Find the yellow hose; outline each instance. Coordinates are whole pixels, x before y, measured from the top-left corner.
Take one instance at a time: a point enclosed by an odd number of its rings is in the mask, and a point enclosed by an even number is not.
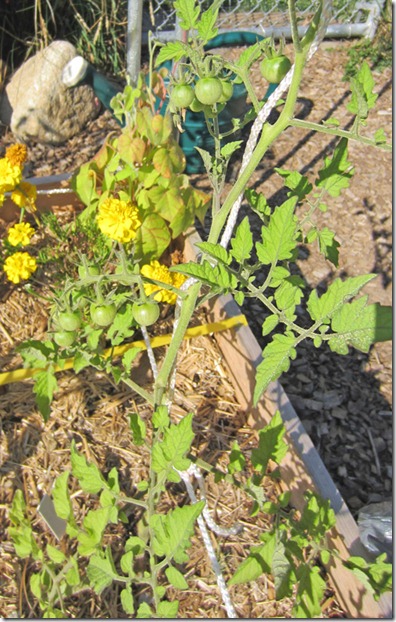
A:
[[[195,337],[201,336],[223,331],[241,325],[247,325],[247,321],[245,316],[242,314],[227,319],[216,322],[201,325],[187,329],[184,339],[191,339]],[[3,385],[21,381],[33,377],[37,372],[43,370],[36,368],[24,368],[5,372],[0,374],[0,385]],[[133,342],[107,349],[104,352],[104,357],[108,358],[110,357],[114,358],[123,355],[128,349],[135,347],[145,351],[146,347],[143,340],[139,340]],[[155,348],[169,344],[173,336],[169,333],[167,334],[154,337],[150,340],[152,348]],[[55,369],[56,372],[71,369],[74,363],[74,358],[66,360],[61,369],[58,365]]]

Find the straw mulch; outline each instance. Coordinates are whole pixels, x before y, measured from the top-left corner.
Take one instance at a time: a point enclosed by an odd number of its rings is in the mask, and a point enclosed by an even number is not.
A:
[[[135,410],[148,422],[151,414],[145,403],[129,388],[116,384],[104,374],[92,369],[86,369],[77,375],[70,370],[58,374],[59,387],[48,422],[44,422],[35,405],[31,379],[1,386],[0,547],[0,614],[4,617],[40,617],[40,611],[29,589],[29,576],[36,569],[32,560],[18,560],[7,532],[9,508],[15,491],[21,488],[27,502],[29,515],[40,543],[58,544],[37,511],[37,507],[45,493],[49,493],[56,477],[70,467],[70,444],[73,438],[78,450],[101,467],[105,475],[115,466],[119,471],[121,488],[128,496],[136,492],[135,483],[147,475],[148,455],[132,443],[128,415]],[[173,418],[178,420],[189,412],[194,411],[195,451],[202,459],[226,469],[228,451],[234,439],[246,453],[257,444],[257,433],[246,424],[246,416],[237,401],[214,337],[200,337],[185,342],[180,357],[179,373],[174,397]],[[268,524],[264,518],[250,518],[251,503],[243,492],[225,483],[215,484],[212,475],[206,478],[208,502],[214,519],[225,528],[240,522],[244,531],[237,536],[211,537],[226,577],[230,577]],[[43,302],[15,288],[2,304],[0,353],[3,370],[22,366],[14,347],[24,339],[44,336],[46,328],[46,310]],[[214,575],[198,532],[196,532],[190,552],[190,561],[182,568],[190,588],[183,592],[169,591],[170,598],[180,598],[179,616],[183,618],[224,618],[225,614]],[[291,600],[275,601],[272,581],[264,576],[252,584],[230,588],[237,615],[246,618],[291,617]],[[67,616],[73,618],[126,618],[119,602],[119,586],[114,584],[99,596],[90,591],[77,594],[67,602]],[[112,546],[116,560],[125,539],[136,532],[139,513],[128,509],[129,524],[113,525],[106,530],[105,541]],[[161,512],[188,501],[184,485],[172,484],[161,503]],[[73,490],[76,515],[80,521],[88,509],[94,507],[98,500],[81,492],[77,487]],[[327,617],[344,617],[330,587],[323,613]],[[143,354],[132,375],[138,382],[148,382],[151,373],[146,358]],[[273,499],[280,486],[268,477],[264,487],[268,499]],[[147,597],[143,590],[135,595],[137,604]],[[205,317],[202,311],[193,321],[204,324]],[[169,328],[166,322],[159,330],[166,333]],[[159,348],[155,353],[159,359],[163,353]]]

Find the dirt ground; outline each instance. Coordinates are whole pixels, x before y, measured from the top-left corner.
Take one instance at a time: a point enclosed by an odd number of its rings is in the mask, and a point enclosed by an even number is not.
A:
[[[346,356],[335,355],[325,348],[316,349],[303,343],[289,371],[281,378],[281,382],[342,495],[355,515],[363,505],[390,498],[392,494],[392,350],[390,341],[373,346],[368,355],[353,351]],[[340,265],[336,270],[311,249],[303,249],[296,264],[309,286],[322,288],[338,276],[353,276],[374,271],[379,276],[364,289],[371,301],[392,305],[392,155],[351,142],[348,155],[356,171],[349,188],[332,201],[329,212],[320,216],[322,223],[335,231],[341,244]],[[336,116],[342,127],[347,127],[352,117],[344,108],[349,96],[348,84],[341,80],[350,42],[325,42],[306,71],[299,101],[299,116],[313,122]],[[278,205],[283,196],[282,181],[275,171],[275,167],[295,169],[312,178],[335,144],[331,137],[310,134],[296,128],[289,128],[273,147],[256,172],[252,187],[263,192],[271,205]],[[119,127],[106,111],[80,134],[60,147],[29,145],[29,176],[45,176],[73,171],[95,154],[109,130]],[[370,116],[364,133],[371,137],[382,126],[390,140],[392,128],[392,73],[391,69],[374,74],[378,96],[378,106]],[[254,334],[264,348],[265,342],[261,335],[262,309],[248,301],[243,308]],[[26,435],[38,441],[40,425],[36,422],[21,433],[21,448],[30,442]],[[0,151],[16,139],[6,130],[0,140]],[[264,93],[266,88],[258,72],[254,75],[257,93]],[[204,176],[196,175],[191,179],[198,187],[205,187]],[[257,609],[252,609],[246,617],[257,617]],[[87,614],[95,618],[95,603]],[[118,425],[114,412],[111,416],[111,425]],[[71,405],[70,391],[65,387],[64,391]],[[108,616],[113,617],[114,613],[109,602]],[[93,423],[86,421],[83,425],[91,430]],[[60,425],[55,425],[57,434],[62,434]],[[282,617],[282,611],[278,610],[271,613]],[[265,601],[265,593],[257,596]],[[258,226],[252,218],[253,229]],[[0,334],[0,339],[7,339],[6,335]],[[233,174],[237,176],[237,163]]]

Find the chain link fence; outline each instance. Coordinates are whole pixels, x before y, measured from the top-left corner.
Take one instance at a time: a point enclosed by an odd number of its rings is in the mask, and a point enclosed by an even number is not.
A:
[[[272,36],[276,37],[283,36],[290,38],[290,29],[288,25],[287,0],[225,0],[222,6],[218,22],[219,32],[235,31],[242,30],[256,32],[265,37]],[[360,1],[356,0],[333,0],[332,18],[326,33],[326,38],[338,38],[361,37],[373,38],[378,24],[385,0]],[[175,40],[180,38],[180,32],[172,2],[168,0],[145,0],[144,5],[142,42],[147,41],[148,31],[153,32],[157,38],[163,41]],[[304,33],[310,18],[314,13],[318,5],[318,0],[297,0],[297,8],[300,19],[300,34]],[[206,0],[201,0],[202,9],[208,8],[211,3]]]

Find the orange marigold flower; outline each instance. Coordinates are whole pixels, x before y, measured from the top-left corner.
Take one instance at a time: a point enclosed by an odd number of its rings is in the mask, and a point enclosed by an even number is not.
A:
[[[6,149],[6,153],[5,156],[12,166],[17,166],[22,167],[25,162],[27,158],[27,147],[20,143],[16,143]]]

